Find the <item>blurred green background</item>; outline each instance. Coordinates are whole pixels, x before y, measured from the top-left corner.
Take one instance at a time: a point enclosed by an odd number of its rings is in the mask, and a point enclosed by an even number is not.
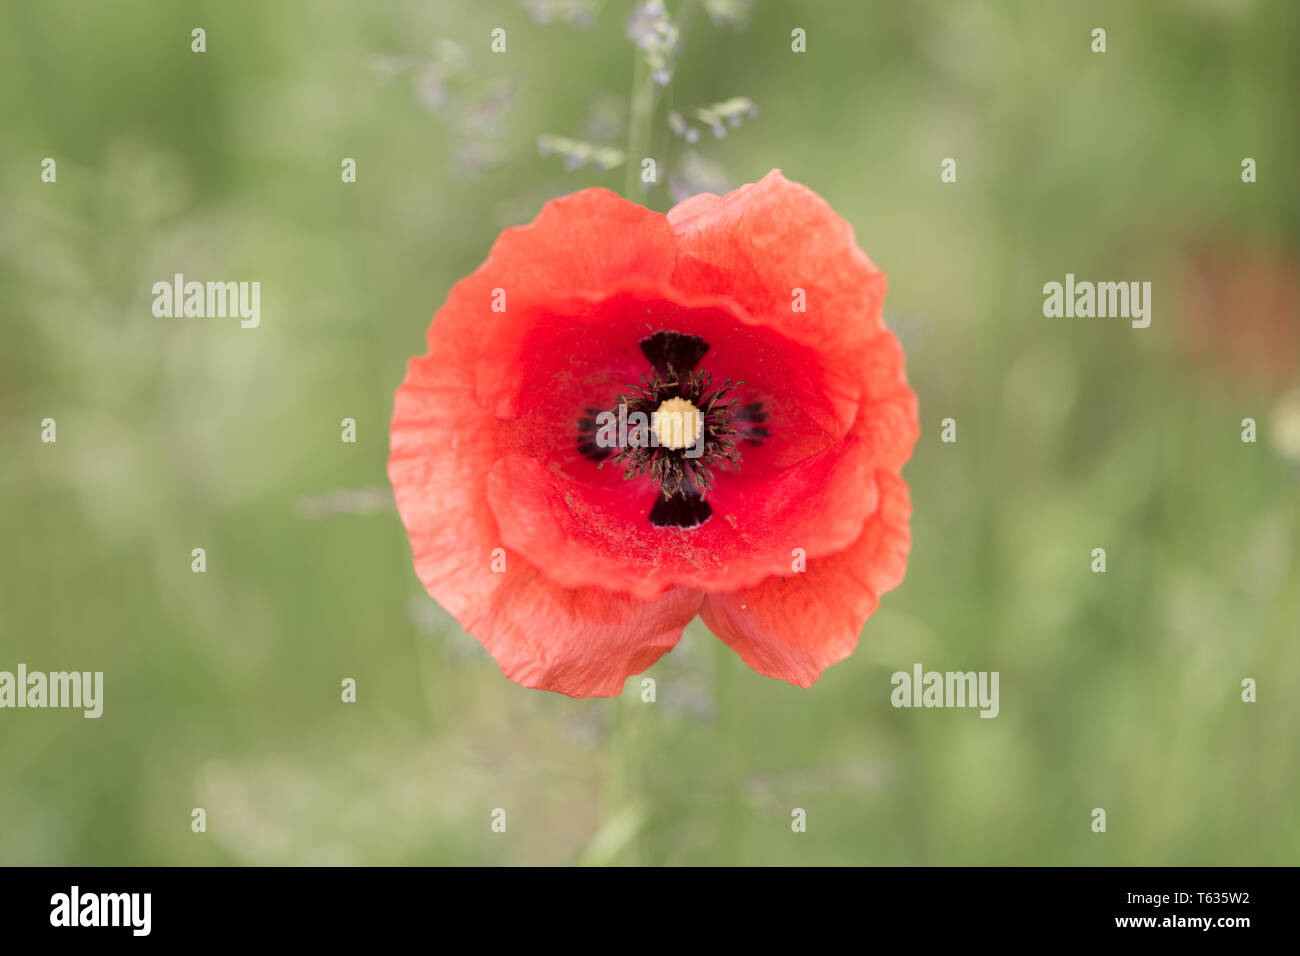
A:
[[[642,704],[636,679],[620,699],[576,701],[515,686],[418,584],[385,478],[391,396],[452,283],[479,265],[501,227],[531,219],[546,199],[592,184],[622,190],[624,170],[572,169],[537,148],[543,133],[622,147],[636,55],[625,33],[626,2],[81,2],[50,0],[0,7],[0,669],[103,670],[106,712],[0,710],[0,862],[8,864],[509,863],[1276,864],[1300,862],[1300,397],[1298,4],[1241,0],[1136,3],[945,2],[669,3],[683,27],[681,54],[652,128],[661,181],[643,200],[661,210],[687,191],[728,189],[778,167],[818,191],[856,227],[859,243],[890,276],[886,316],[905,344],[924,429],[910,465],[914,541],[908,577],[867,624],[858,651],[806,691],[756,675],[697,622],[657,666],[658,702]],[[920,661],[927,669],[1000,671],[1002,714],[891,708],[889,674]],[[194,279],[261,281],[261,324],[153,317],[151,285],[179,271]],[[1041,286],[1070,272],[1082,279],[1152,281],[1153,322],[1043,318]],[[691,146],[668,130],[665,112],[749,96],[759,115]],[[1107,548],[1108,573],[1090,573],[1092,548]],[[340,182],[341,158],[357,159],[358,182]],[[958,182],[940,183],[942,158],[957,159]],[[1258,680],[1258,703],[1240,701],[1242,678]],[[490,53],[492,28],[507,29],[507,53]],[[1241,182],[1242,157],[1258,161],[1258,183]],[[1092,807],[1107,809],[1107,833],[1090,831]],[[340,702],[342,678],[356,678],[358,702]],[[1244,417],[1258,420],[1259,442],[1240,441]],[[792,808],[808,811],[807,833],[791,833]],[[190,832],[193,807],[207,810],[207,833]],[[945,417],[958,421],[957,443],[938,440]],[[791,53],[792,28],[807,30],[807,53]],[[1106,54],[1089,51],[1096,26],[1108,30]],[[57,160],[57,183],[40,181],[42,158]],[[191,53],[192,28],[206,29],[207,53]],[[207,573],[191,573],[194,547],[207,549]],[[339,441],[345,417],[357,420],[357,443]],[[40,441],[43,418],[57,420],[57,443]],[[505,835],[489,828],[496,807],[509,813]]]

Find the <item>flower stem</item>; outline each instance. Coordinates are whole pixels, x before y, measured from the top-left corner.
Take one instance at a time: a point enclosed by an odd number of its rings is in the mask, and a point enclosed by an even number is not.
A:
[[[634,69],[630,102],[624,194],[629,200],[638,201],[643,197],[637,187],[642,161],[650,145],[650,128],[654,110],[655,88],[652,73],[642,56],[638,53],[634,57]]]
[[[737,865],[742,858],[744,808],[741,797],[740,749],[738,732],[736,703],[733,698],[731,666],[734,662],[735,654],[723,641],[714,639],[713,643],[715,656],[714,690],[717,719],[717,751],[714,768],[721,796],[721,818],[719,822],[719,834],[718,861],[723,865]]]

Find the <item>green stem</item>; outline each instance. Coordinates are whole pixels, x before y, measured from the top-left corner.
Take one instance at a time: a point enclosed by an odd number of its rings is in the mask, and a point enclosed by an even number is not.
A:
[[[717,719],[717,751],[714,768],[721,795],[722,815],[719,828],[720,840],[718,861],[724,865],[737,865],[741,859],[742,831],[744,808],[741,799],[738,732],[736,722],[736,704],[733,698],[731,677],[735,654],[723,641],[714,639],[715,665],[714,682],[715,704]]]
[[[642,160],[648,151],[651,137],[650,127],[654,111],[655,87],[652,74],[642,55],[638,51],[634,56],[634,70],[630,102],[624,194],[629,200],[638,201],[643,197],[638,188]]]

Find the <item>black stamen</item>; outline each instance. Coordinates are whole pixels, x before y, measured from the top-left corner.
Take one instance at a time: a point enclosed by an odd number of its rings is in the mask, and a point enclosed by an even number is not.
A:
[[[676,527],[688,529],[700,526],[712,515],[712,508],[698,493],[690,494],[680,492],[669,496],[659,496],[649,514],[649,521],[657,527]]]
[[[643,353],[659,375],[671,378],[677,375],[684,375],[695,368],[709,349],[709,345],[702,339],[696,336],[672,331],[661,331],[648,336],[639,343]]]
[[[739,433],[747,444],[760,445],[769,435],[769,429],[761,424],[767,420],[768,415],[763,409],[763,402],[754,402],[742,407],[737,413],[733,423]]]
[[[586,459],[595,462],[602,462],[613,454],[613,449],[600,445],[597,441],[597,417],[602,411],[598,409],[590,408],[585,410],[587,416],[577,419],[578,432],[577,447],[579,454]]]

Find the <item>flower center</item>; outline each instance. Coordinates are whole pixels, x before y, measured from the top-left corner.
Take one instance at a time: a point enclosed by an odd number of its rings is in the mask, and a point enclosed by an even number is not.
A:
[[[663,447],[673,450],[678,450],[697,443],[703,434],[704,426],[703,416],[698,408],[689,400],[679,397],[674,397],[663,401],[655,412],[652,421],[652,427],[659,442]]]
[[[742,406],[732,393],[741,383],[729,379],[716,387],[709,372],[697,367],[710,346],[701,337],[673,331],[657,331],[639,344],[653,371],[619,397],[616,410],[589,408],[578,421],[577,452],[602,468],[606,463],[622,466],[625,478],[646,474],[661,490],[647,516],[651,525],[691,530],[711,518],[712,508],[705,499],[711,487],[714,468],[740,468],[739,441],[756,446],[769,436],[761,401]]]

